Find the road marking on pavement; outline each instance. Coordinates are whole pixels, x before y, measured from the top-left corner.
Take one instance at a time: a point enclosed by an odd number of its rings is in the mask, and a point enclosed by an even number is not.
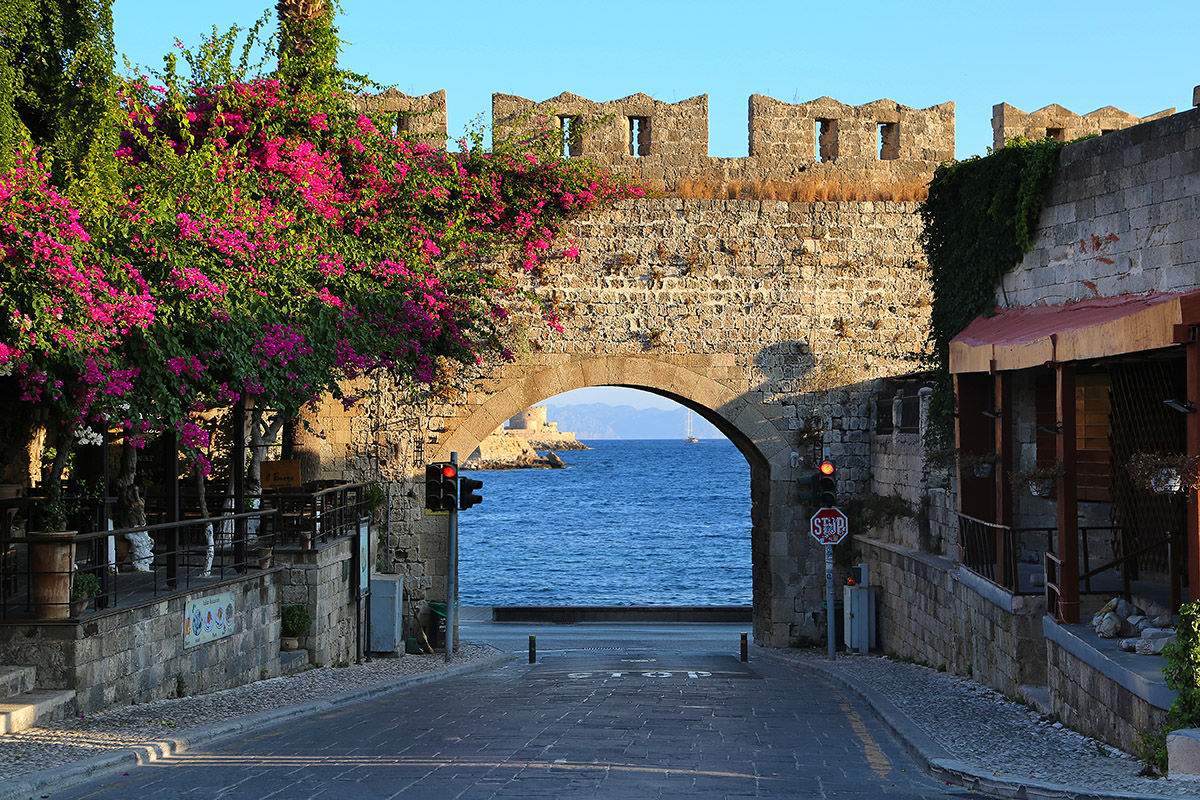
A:
[[[710,677],[714,674],[708,671],[690,670],[682,670],[677,672],[665,671],[653,671],[638,673],[614,672],[578,672],[568,673],[566,677],[572,679],[585,679],[595,677],[601,677],[622,678],[628,676],[638,676],[649,678],[664,679],[686,674],[689,679],[696,679],[704,677]]]
[[[845,703],[840,703],[840,707],[846,715],[854,732],[862,743],[865,755],[871,769],[879,780],[886,779],[892,768],[889,760],[870,734],[862,718],[855,710]]]
[[[540,768],[549,771],[612,771],[650,774],[737,778],[759,782],[793,780],[785,777],[762,776],[751,773],[709,770],[686,769],[675,767],[654,767],[598,761],[573,763],[557,760],[552,762],[516,760],[496,761],[461,758],[442,759],[411,757],[318,756],[301,754],[293,755],[182,753],[153,763],[157,766],[180,766],[184,763],[233,767],[286,768],[290,770],[307,767],[372,767],[403,766],[511,769],[516,771]]]

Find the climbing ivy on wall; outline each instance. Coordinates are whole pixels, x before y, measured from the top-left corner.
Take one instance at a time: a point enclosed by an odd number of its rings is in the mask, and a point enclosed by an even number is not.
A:
[[[953,443],[953,394],[948,368],[948,342],[978,316],[994,311],[996,284],[1032,246],[1032,238],[1062,143],[1048,138],[1037,141],[1017,138],[995,153],[939,166],[931,182],[927,199],[920,208],[923,223],[922,242],[929,262],[934,299],[931,314],[934,366],[940,377],[932,401],[930,424],[926,441],[927,449],[942,450]]]

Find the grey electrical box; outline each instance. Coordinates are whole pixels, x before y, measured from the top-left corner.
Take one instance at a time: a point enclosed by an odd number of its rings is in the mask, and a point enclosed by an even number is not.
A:
[[[843,614],[844,644],[850,650],[865,654],[876,647],[876,590],[867,586],[868,574],[868,564],[861,564],[852,568],[852,575],[856,584],[843,586],[844,593]]]
[[[402,620],[403,600],[403,575],[377,574],[370,577],[370,619],[369,642],[371,652],[378,653],[403,652],[404,644]]]

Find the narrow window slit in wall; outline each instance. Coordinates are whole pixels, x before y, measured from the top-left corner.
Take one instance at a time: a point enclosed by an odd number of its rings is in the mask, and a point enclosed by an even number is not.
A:
[[[559,116],[558,119],[563,138],[563,158],[579,157],[582,153],[581,143],[582,133],[580,116]]]
[[[629,155],[639,157],[648,155],[650,150],[650,136],[651,126],[649,117],[628,117],[629,125]]]
[[[823,162],[836,160],[838,153],[838,119],[817,119],[815,123],[816,145],[816,160]]]
[[[895,160],[899,158],[900,145],[898,123],[891,122],[878,124],[879,150],[878,156],[879,160]]]

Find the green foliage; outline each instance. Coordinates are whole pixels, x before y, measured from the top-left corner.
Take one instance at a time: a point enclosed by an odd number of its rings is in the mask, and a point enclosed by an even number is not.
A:
[[[78,572],[74,577],[71,592],[71,601],[75,602],[87,599],[95,596],[99,594],[101,590],[100,582],[95,574],[88,572]]]
[[[1016,265],[1032,245],[1032,238],[1062,143],[1051,139],[1036,141],[1017,138],[993,154],[939,166],[930,185],[928,198],[920,208],[923,224],[922,241],[929,263],[934,298],[931,313],[931,332],[937,380],[931,400],[930,423],[925,441],[928,449],[944,448],[952,443],[953,394],[948,369],[949,341],[978,316],[994,312],[996,283]]]
[[[281,610],[281,635],[291,637],[303,636],[308,633],[311,628],[311,618],[305,605],[285,605]]]
[[[0,5],[0,169],[10,168],[24,144],[39,147],[42,161],[50,166],[54,184],[64,189],[78,183],[74,197],[85,200],[80,207],[107,206],[102,198],[111,194],[116,182],[115,152],[117,145],[114,96],[112,91],[113,55],[111,0],[10,0]]]

